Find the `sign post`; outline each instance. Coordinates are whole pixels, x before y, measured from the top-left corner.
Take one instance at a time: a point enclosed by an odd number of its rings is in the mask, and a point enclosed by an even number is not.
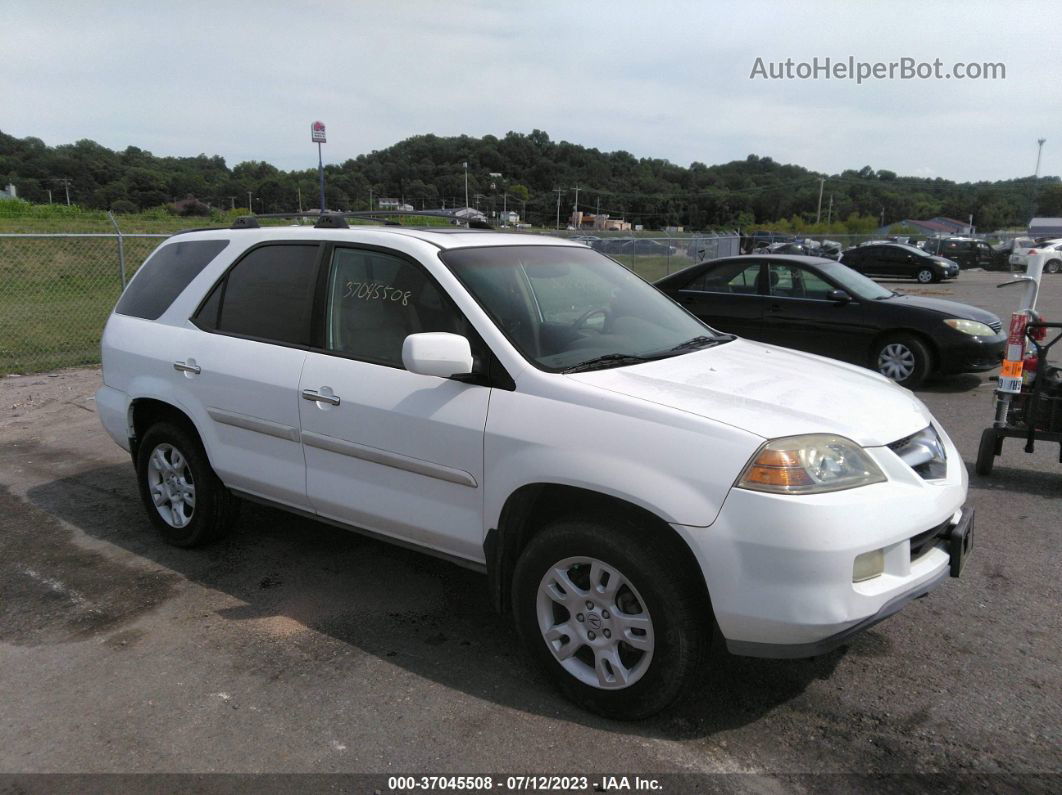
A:
[[[326,131],[325,124],[319,120],[313,122],[311,126],[311,140],[317,143],[319,152],[319,169],[320,195],[319,212],[323,214],[325,211],[325,197],[323,164],[321,144],[326,143]]]

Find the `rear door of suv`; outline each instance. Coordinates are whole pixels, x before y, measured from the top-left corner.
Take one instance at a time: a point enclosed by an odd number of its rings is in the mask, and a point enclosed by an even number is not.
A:
[[[404,254],[374,247],[336,244],[327,251],[327,268],[322,275],[315,346],[307,355],[298,399],[310,502],[319,515],[463,558],[482,561],[483,443],[490,387],[408,372],[402,364],[402,345],[407,335],[422,332],[450,332],[467,336],[481,359],[485,354],[471,326],[423,266]]]
[[[321,248],[320,244],[277,242],[252,247],[229,268],[203,300],[191,320],[199,328],[186,330],[178,345],[175,378],[188,379],[187,387],[209,418],[211,465],[229,487],[305,510],[312,510],[305,490],[305,466],[299,434],[299,381],[310,341],[312,308]]]

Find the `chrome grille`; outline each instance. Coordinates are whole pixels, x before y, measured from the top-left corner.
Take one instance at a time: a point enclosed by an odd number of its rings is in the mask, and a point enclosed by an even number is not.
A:
[[[928,480],[944,478],[946,474],[946,453],[942,440],[931,424],[917,433],[891,443],[887,446],[895,453],[910,467],[923,478]]]
[[[991,329],[996,332],[1000,332],[1002,328],[1002,322],[998,320],[988,323]]]

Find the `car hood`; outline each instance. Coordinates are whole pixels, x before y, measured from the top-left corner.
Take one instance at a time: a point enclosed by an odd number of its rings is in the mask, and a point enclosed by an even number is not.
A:
[[[851,439],[864,446],[885,445],[925,428],[932,419],[927,409],[913,394],[872,371],[813,355],[740,339],[708,349],[637,365],[568,375],[582,383],[718,421],[769,439],[808,433],[834,433]]]
[[[914,307],[939,313],[943,316],[975,320],[986,324],[999,323],[1000,319],[991,312],[969,305],[949,300],[917,295],[899,294],[881,301],[891,306],[905,306]]]

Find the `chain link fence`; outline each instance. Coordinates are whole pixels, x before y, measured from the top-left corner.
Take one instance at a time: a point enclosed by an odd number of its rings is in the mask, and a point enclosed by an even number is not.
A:
[[[0,374],[38,372],[72,366],[98,363],[100,338],[103,327],[127,280],[167,234],[119,234],[0,234]]]

